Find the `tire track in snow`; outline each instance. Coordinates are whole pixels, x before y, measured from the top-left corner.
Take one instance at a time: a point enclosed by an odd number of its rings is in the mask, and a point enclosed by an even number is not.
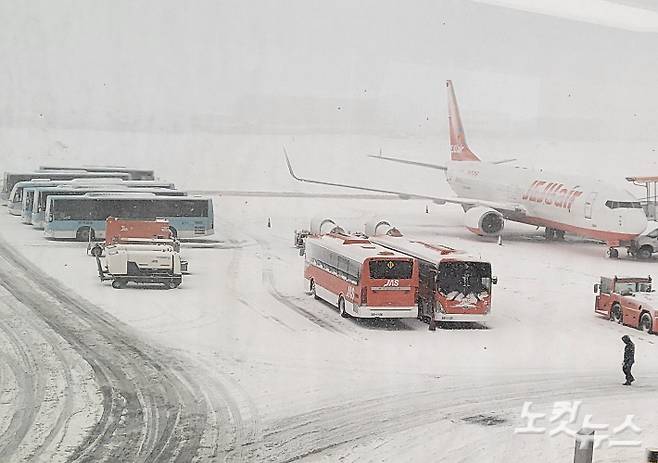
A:
[[[69,294],[58,282],[45,275],[11,249],[4,241],[0,239],[0,253],[6,261],[0,263],[0,282],[13,296],[32,310],[88,362],[94,372],[103,397],[103,413],[99,421],[88,434],[84,442],[70,458],[71,461],[191,461],[197,453],[200,440],[205,431],[209,405],[207,400],[199,400],[203,395],[184,366],[174,359],[166,357],[128,334],[120,322],[92,304]]]
[[[387,439],[396,433],[447,420],[458,420],[477,414],[489,414],[498,409],[503,415],[519,408],[524,401],[532,401],[536,404],[586,397],[614,397],[626,393],[613,384],[601,384],[601,377],[577,378],[578,387],[574,387],[574,378],[558,379],[545,378],[531,381],[473,386],[439,387],[417,391],[402,391],[396,394],[385,395],[360,401],[349,401],[269,423],[264,432],[264,446],[270,453],[258,453],[259,460],[295,461],[349,444],[346,453],[357,444],[366,445],[376,439]],[[439,461],[453,461],[456,456],[452,454]],[[369,391],[370,395],[377,396],[376,391]],[[339,457],[333,453],[332,458]]]
[[[292,298],[281,293],[276,287],[270,261],[272,257],[270,244],[263,239],[252,235],[252,238],[256,241],[262,252],[261,260],[262,264],[262,281],[265,286],[272,297],[282,304],[300,315],[318,327],[333,333],[349,336],[346,330],[318,316],[300,305],[293,302]]]
[[[23,318],[21,322],[25,324],[29,331],[23,331],[20,338],[15,335],[14,331],[18,330],[18,326],[14,324],[1,324],[0,329],[11,342],[21,358],[22,368],[18,374],[30,373],[30,381],[24,381],[21,391],[24,395],[33,392],[27,383],[31,384],[38,393],[33,394],[25,410],[32,410],[33,414],[29,417],[23,417],[22,422],[24,426],[34,427],[37,412],[46,400],[60,402],[53,398],[46,399],[44,379],[50,377],[52,365],[45,365],[44,358],[35,359],[32,350],[34,346],[45,341],[48,350],[52,351],[54,357],[57,363],[58,373],[62,375],[64,382],[61,404],[61,408],[56,419],[39,445],[30,451],[29,457],[34,460],[43,453],[58,435],[62,432],[61,442],[64,437],[66,427],[75,414],[73,406],[74,381],[71,372],[74,367],[60,347],[59,342],[53,335],[29,320]],[[0,441],[7,443],[16,442],[20,443],[25,437],[27,432],[11,433],[10,438],[5,439],[4,434],[0,437]],[[6,446],[0,454],[0,461],[4,461]],[[44,427],[48,425],[40,421],[39,427]],[[19,411],[24,408],[18,406]]]
[[[243,306],[253,311],[265,319],[271,320],[288,330],[294,332],[295,330],[277,317],[271,314],[269,314],[259,309],[251,304],[239,295],[237,288],[238,286],[236,280],[239,273],[238,269],[241,263],[242,259],[243,248],[237,248],[233,250],[233,254],[229,263],[229,274],[227,278],[227,286],[231,295]]]

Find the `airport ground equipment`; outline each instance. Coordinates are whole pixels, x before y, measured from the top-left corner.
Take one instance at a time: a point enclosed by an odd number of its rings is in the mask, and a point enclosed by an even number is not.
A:
[[[595,302],[595,313],[603,316],[612,321],[639,329],[649,333],[658,332],[658,294],[652,290],[652,277],[615,277],[600,277],[600,283],[594,284]]]
[[[294,245],[295,247],[300,249],[304,247],[304,242],[305,238],[309,236],[312,233],[308,230],[304,229],[300,230],[295,230],[294,233]]]
[[[105,233],[105,238],[104,242],[89,242],[87,250],[93,256],[101,256],[103,252],[104,247],[113,244],[124,243],[132,239],[155,240],[168,240],[174,247],[179,246],[178,242],[173,239],[173,235],[169,226],[169,222],[165,219],[147,220],[130,220],[111,217],[106,218]]]
[[[106,256],[103,263],[100,257],[96,256],[99,277],[101,281],[112,281],[112,287],[116,289],[125,288],[129,282],[140,284],[163,284],[166,288],[171,289],[178,287],[182,282],[182,273],[180,256],[172,246],[147,244],[114,244],[105,247]]]

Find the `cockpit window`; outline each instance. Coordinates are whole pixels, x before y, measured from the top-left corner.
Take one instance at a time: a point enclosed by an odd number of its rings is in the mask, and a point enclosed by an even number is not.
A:
[[[608,200],[605,204],[608,208],[613,209],[623,208],[626,209],[641,209],[642,207],[641,202],[616,201]]]

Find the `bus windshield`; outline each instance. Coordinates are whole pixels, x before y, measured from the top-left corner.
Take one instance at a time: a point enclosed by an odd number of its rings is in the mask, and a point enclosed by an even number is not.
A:
[[[413,262],[409,260],[377,259],[371,259],[369,262],[370,279],[410,279],[412,276]]]
[[[446,295],[455,292],[461,293],[465,295],[473,293],[477,294],[491,291],[491,264],[483,262],[449,261],[440,263],[438,275],[438,288],[440,292]]]

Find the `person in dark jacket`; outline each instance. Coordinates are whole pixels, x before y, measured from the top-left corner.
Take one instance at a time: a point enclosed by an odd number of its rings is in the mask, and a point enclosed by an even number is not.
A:
[[[634,363],[634,359],[635,347],[633,343],[628,335],[623,335],[622,340],[625,344],[623,364],[622,365],[622,370],[626,378],[626,382],[622,385],[630,385],[635,379],[631,373],[631,368]]]

